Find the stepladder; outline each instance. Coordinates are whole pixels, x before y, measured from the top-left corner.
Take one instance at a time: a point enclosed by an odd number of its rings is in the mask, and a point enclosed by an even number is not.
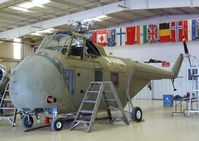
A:
[[[90,132],[96,118],[97,113],[100,109],[101,112],[102,110],[107,112],[108,118],[110,122],[113,122],[114,120],[112,116],[112,111],[116,111],[115,110],[119,111],[121,116],[120,117],[126,125],[129,125],[129,122],[125,112],[122,106],[122,104],[119,98],[116,90],[112,82],[110,81],[102,81],[100,82],[92,81],[89,85],[84,97],[77,112],[75,118],[71,127],[71,129],[75,129],[78,126],[83,125],[86,130],[86,132]]]
[[[11,101],[9,93],[9,82],[8,82],[2,96],[1,95],[0,102],[0,120],[4,120],[4,119],[8,120],[11,126],[13,127],[17,124],[16,123],[17,109],[14,107]]]

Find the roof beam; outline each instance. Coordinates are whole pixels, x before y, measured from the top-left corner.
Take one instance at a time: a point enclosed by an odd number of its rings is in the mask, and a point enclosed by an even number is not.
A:
[[[79,21],[84,19],[93,18],[101,15],[115,13],[115,12],[119,12],[125,10],[129,10],[148,9],[157,9],[164,8],[183,7],[199,7],[199,1],[197,0],[161,0],[163,1],[157,0],[122,0],[124,1],[115,2],[110,4],[104,5],[94,8],[88,10],[75,13],[67,15],[52,19],[43,21],[25,26],[20,27],[2,32],[0,32],[0,39],[11,39],[29,34],[30,33],[49,28],[63,25],[69,23],[69,21],[74,20],[79,20]]]
[[[101,15],[108,14],[120,11],[124,10],[123,9],[123,8],[116,6],[120,4],[120,5],[124,3],[122,0],[121,2],[117,2],[99,7],[76,13],[60,17],[44,21],[33,24],[26,26],[21,27],[14,29],[2,32],[0,32],[0,39],[12,39],[18,37],[19,37],[41,30],[47,29],[53,27],[60,26],[65,24],[69,24],[69,21],[74,20],[82,20],[90,18],[93,18]]]

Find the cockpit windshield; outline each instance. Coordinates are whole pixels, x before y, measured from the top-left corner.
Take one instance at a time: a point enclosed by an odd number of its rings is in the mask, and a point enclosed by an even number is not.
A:
[[[71,35],[69,34],[57,33],[52,35],[51,35],[45,38],[42,42],[40,46],[40,48],[47,49],[55,51],[60,52],[63,54],[65,54],[67,50],[67,46],[68,47],[71,40]]]
[[[85,38],[85,37],[74,34],[73,36],[71,32],[64,32],[60,33],[56,33],[45,38],[40,45],[39,49],[47,49],[55,51],[60,53],[64,55],[66,54],[69,56],[79,56],[82,58],[95,58],[98,56],[100,56],[100,53],[95,45],[90,40]]]

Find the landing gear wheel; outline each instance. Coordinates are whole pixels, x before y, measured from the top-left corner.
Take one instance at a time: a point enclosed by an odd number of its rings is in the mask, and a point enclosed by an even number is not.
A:
[[[34,120],[32,116],[28,115],[24,115],[22,119],[22,124],[24,128],[28,128],[32,127],[32,126],[34,122]]]
[[[133,121],[137,121],[138,122],[142,121],[142,111],[140,107],[134,107],[131,114],[131,118]]]
[[[51,123],[51,129],[54,131],[58,131],[62,130],[63,126],[63,123],[60,118],[58,119],[53,119]]]

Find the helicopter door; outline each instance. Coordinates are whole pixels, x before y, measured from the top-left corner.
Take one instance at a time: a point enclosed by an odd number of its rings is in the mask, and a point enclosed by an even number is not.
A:
[[[102,70],[95,70],[95,81],[103,81],[103,74]]]

